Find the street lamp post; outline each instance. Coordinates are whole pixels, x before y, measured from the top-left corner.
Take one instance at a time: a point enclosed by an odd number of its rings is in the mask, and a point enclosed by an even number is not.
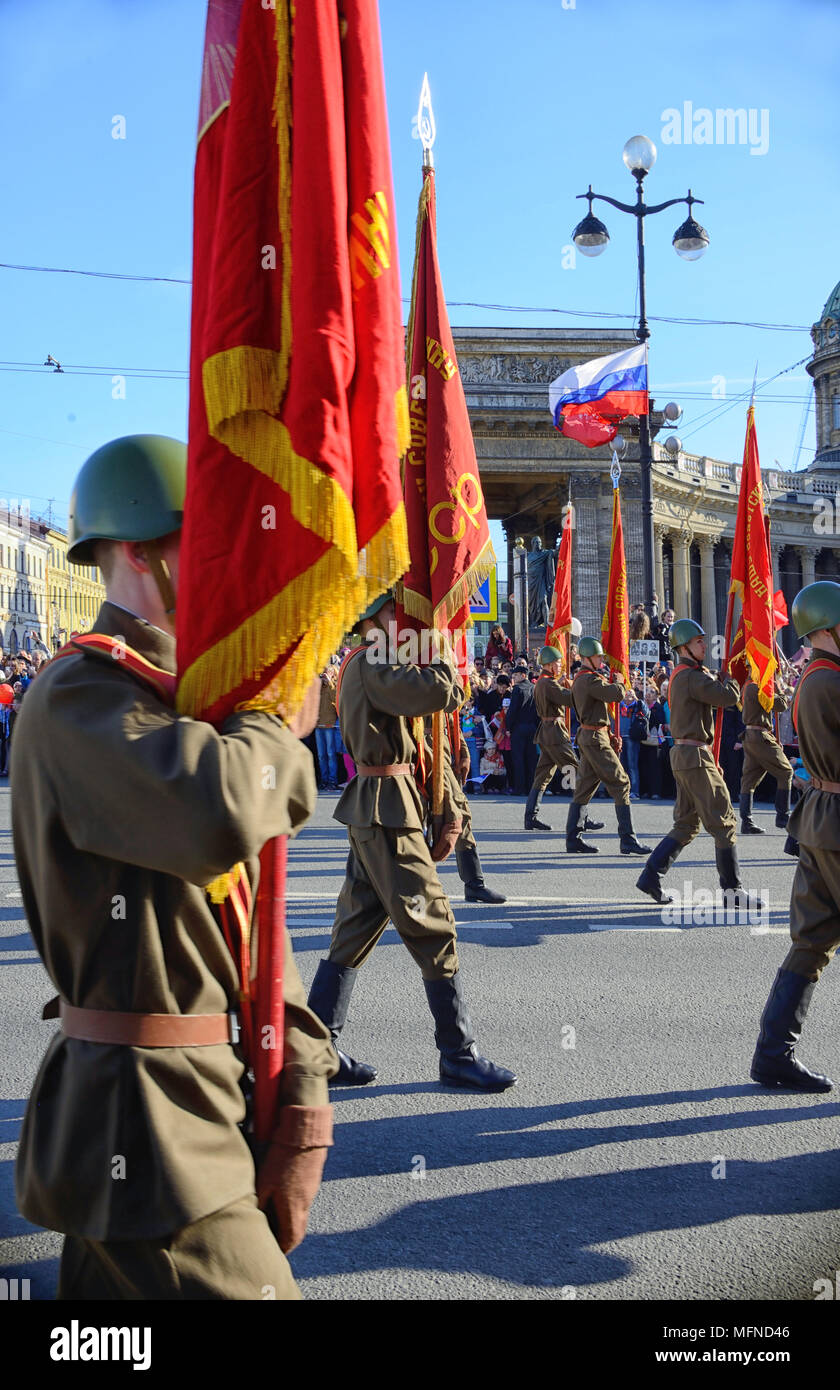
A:
[[[622,157],[625,164],[636,180],[636,201],[633,205],[593,192],[591,183],[587,193],[576,196],[588,199],[588,213],[573,231],[573,240],[582,254],[593,257],[602,253],[610,238],[604,224],[592,214],[593,200],[604,201],[621,211],[635,216],[637,223],[637,248],[639,299],[639,321],[635,336],[640,344],[646,342],[650,335],[646,314],[644,218],[679,203],[688,203],[689,215],[671,238],[675,249],[684,260],[697,260],[709,245],[708,233],[692,218],[693,204],[704,201],[693,197],[690,188],[687,197],[671,199],[656,205],[645,205],[642,183],[656,161],[656,147],[646,136],[633,136],[625,145]],[[649,611],[653,616],[654,572],[654,545],[652,479],[652,451],[649,412],[639,418],[639,442],[641,485],[643,553],[645,598]]]

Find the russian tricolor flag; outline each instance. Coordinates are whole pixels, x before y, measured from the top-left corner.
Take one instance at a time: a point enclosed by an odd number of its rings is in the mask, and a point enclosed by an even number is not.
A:
[[[593,360],[570,369],[550,384],[549,402],[556,428],[568,437],[576,439],[590,447],[610,442],[617,433],[616,422],[630,415],[638,416],[648,412],[648,391],[646,347],[644,343],[623,352]]]

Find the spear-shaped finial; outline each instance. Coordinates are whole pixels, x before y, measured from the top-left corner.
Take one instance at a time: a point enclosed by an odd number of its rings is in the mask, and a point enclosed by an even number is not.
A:
[[[417,136],[421,141],[424,153],[423,158],[423,168],[434,168],[432,149],[436,135],[436,129],[432,105],[428,74],[424,73],[416,118],[416,126]]]
[[[756,389],[758,366],[758,361],[755,365],[750,404],[750,410],[754,407]]]

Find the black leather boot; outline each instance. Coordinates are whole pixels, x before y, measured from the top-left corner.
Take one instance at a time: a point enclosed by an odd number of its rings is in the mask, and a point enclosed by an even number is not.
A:
[[[649,855],[653,852],[652,847],[643,845],[636,839],[632,822],[632,815],[630,805],[619,804],[615,807],[620,839],[620,853],[625,854]]]
[[[339,1072],[329,1080],[329,1085],[363,1085],[372,1082],[377,1076],[376,1069],[356,1061],[336,1047],[336,1043],[345,1023],[357,971],[350,967],[341,967],[325,959],[320,961],[308,998],[308,1006],[329,1029],[339,1061]]]
[[[802,1028],[816,983],[790,971],[779,968],[761,1018],[759,1036],[750,1071],[751,1078],[763,1086],[782,1087],[808,1092],[826,1092],[832,1090],[834,1082],[825,1075],[811,1072],[794,1057],[794,1046],[799,1042]]]
[[[583,819],[582,828],[582,833],[596,831],[604,828],[605,823],[594,820],[587,815]]]
[[[777,828],[786,828],[788,824],[790,811],[790,785],[783,788],[777,787],[775,802],[775,809],[776,813],[775,822]]]
[[[740,795],[739,804],[742,834],[764,834],[764,830],[752,820],[753,792],[742,792]]]
[[[654,848],[635,886],[653,898],[655,902],[662,904],[673,901],[672,895],[662,891],[662,875],[670,868],[683,848],[682,844],[671,836],[667,836]]]
[[[741,882],[736,846],[716,847],[715,854],[720,886],[724,891],[724,906],[729,907],[759,910],[762,905],[757,896],[744,889]]]
[[[486,887],[477,850],[456,850],[456,860],[459,874],[465,886],[465,901],[470,902],[477,902],[501,904],[506,901],[506,897]]]
[[[524,813],[524,829],[531,830],[551,831],[552,827],[544,822],[540,821],[537,817],[537,813],[539,797],[538,789],[532,788],[529,794]]]
[[[437,980],[423,980],[430,1009],[435,1021],[435,1041],[440,1053],[440,1080],[446,1084],[472,1087],[489,1091],[501,1091],[515,1084],[518,1079],[514,1073],[493,1063],[479,1054],[474,1039],[470,1017],[461,989],[460,971],[450,978]]]
[[[597,847],[589,845],[582,839],[579,824],[582,809],[580,805],[572,801],[569,808],[566,827],[566,850],[570,853],[582,853],[589,854],[598,853]]]
[[[788,832],[783,850],[787,854],[799,858],[799,844],[795,837]]]

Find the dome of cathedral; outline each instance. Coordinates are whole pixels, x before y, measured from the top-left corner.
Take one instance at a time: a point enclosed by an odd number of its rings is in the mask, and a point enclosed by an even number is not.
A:
[[[835,319],[840,319],[840,283],[839,281],[829,296],[818,321],[820,323],[824,322],[829,316]]]

